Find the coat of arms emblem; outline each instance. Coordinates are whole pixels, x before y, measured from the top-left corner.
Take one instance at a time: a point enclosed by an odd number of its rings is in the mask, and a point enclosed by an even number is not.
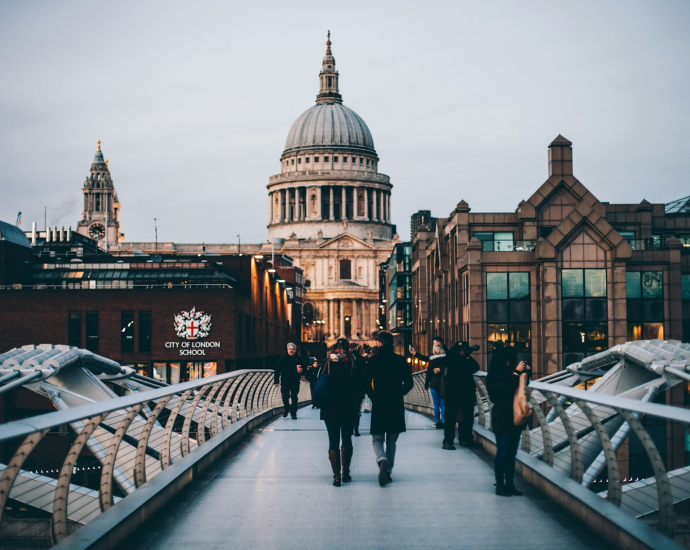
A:
[[[211,320],[211,315],[201,311],[197,311],[193,307],[189,312],[183,311],[174,316],[175,330],[178,337],[184,338],[190,340],[195,340],[199,338],[204,338],[208,336],[212,325]]]

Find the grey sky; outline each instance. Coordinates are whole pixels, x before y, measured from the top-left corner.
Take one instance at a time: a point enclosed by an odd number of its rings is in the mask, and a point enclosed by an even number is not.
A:
[[[122,227],[129,241],[153,240],[153,217],[159,218],[159,239],[181,242],[237,242],[258,242],[266,239],[268,177],[280,171],[279,159],[291,123],[315,101],[326,32],[330,28],[344,102],[367,121],[381,159],[379,167],[393,182],[392,213],[402,239],[409,236],[409,216],[421,207],[445,217],[462,197],[477,211],[512,211],[547,178],[546,147],[559,132],[573,142],[575,175],[601,200],[613,202],[667,202],[690,194],[690,3],[684,0],[599,2],[397,1],[377,2],[25,2],[4,0],[0,5],[0,219],[13,223],[22,210],[25,230],[34,219],[43,228],[43,206],[48,205],[48,224],[76,225],[82,210],[81,188],[100,138],[122,206]]]

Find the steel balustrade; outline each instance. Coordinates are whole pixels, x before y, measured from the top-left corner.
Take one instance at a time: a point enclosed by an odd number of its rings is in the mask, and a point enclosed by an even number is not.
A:
[[[81,525],[112,508],[118,502],[182,458],[226,430],[239,420],[282,406],[279,388],[273,385],[273,370],[242,370],[174,385],[136,392],[121,397],[28,418],[0,426],[0,459],[7,462],[0,477],[0,538],[51,540],[54,545],[65,539]],[[100,454],[94,453],[101,466],[88,469],[98,471],[98,480],[92,475],[84,487],[76,484],[77,462],[87,442],[99,433]],[[19,521],[5,513],[10,501],[44,510],[50,514],[50,520]],[[309,385],[301,382],[299,401],[310,400]],[[60,468],[52,469],[40,466],[46,455]],[[76,438],[66,447],[70,426],[75,427]],[[28,460],[33,464],[30,471],[22,469]],[[67,455],[54,456],[59,449]]]
[[[610,395],[573,388],[571,384],[562,384],[531,381],[532,395],[530,401],[534,409],[533,417],[523,432],[522,450],[569,478],[671,538],[675,536],[676,516],[674,506],[683,501],[690,501],[690,467],[682,466],[668,473],[657,442],[643,421],[647,417],[652,422],[660,422],[664,432],[670,432],[675,425],[690,433],[690,410],[676,407]],[[650,475],[645,479],[633,479],[621,474],[619,451],[631,432],[637,437],[634,445],[642,448],[647,461],[645,469]],[[476,423],[490,431],[492,404],[485,384],[486,372],[477,372],[475,376],[477,400]],[[414,388],[405,398],[406,406],[433,415],[433,405],[429,391],[424,388],[425,372],[413,373]],[[583,475],[588,465],[588,476]],[[680,539],[687,546],[688,540]]]

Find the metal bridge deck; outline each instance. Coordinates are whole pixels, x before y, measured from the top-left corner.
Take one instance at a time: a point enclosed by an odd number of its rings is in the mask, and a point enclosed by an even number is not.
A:
[[[354,438],[355,450],[352,465],[353,482],[335,489],[327,456],[327,436],[317,410],[305,408],[299,411],[299,419],[279,418],[255,431],[240,447],[217,462],[160,513],[132,535],[120,548],[127,550],[245,548],[277,549],[358,548],[394,549],[489,548],[610,548],[595,533],[526,483],[516,480],[526,496],[508,498],[495,496],[491,459],[485,451],[461,448],[454,452],[441,450],[442,431],[433,429],[429,418],[407,411],[408,432],[400,436],[392,485],[380,488],[368,429],[370,414],[362,415],[362,437]]]

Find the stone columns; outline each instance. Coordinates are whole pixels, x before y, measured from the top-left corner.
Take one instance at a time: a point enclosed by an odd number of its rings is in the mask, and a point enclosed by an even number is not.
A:
[[[358,331],[359,324],[357,304],[357,300],[353,298],[352,302],[352,306],[351,329],[351,338],[355,339]]]
[[[370,219],[369,214],[369,192],[368,188],[364,188],[364,216],[367,221],[371,220]]]
[[[314,213],[314,217],[320,220],[322,219],[322,188],[320,185],[317,189],[317,201],[316,212]]]
[[[274,207],[273,209],[274,203],[274,193],[270,191],[269,196],[269,224],[272,224],[274,220]]]
[[[342,300],[339,300],[339,322],[340,320],[339,327],[339,336],[344,336],[345,332],[344,308],[344,300],[340,299]]]
[[[347,215],[346,200],[346,188],[347,187],[343,186],[341,188],[342,192],[341,207],[341,218],[342,220],[346,219]]]
[[[333,186],[329,186],[330,197],[329,200],[329,220],[334,220],[334,190]]]
[[[377,202],[378,191],[374,188],[372,191],[372,221],[378,221]]]
[[[335,321],[334,316],[334,300],[328,300],[328,325],[329,335],[334,336],[336,335],[336,331],[334,329],[334,325]]]

